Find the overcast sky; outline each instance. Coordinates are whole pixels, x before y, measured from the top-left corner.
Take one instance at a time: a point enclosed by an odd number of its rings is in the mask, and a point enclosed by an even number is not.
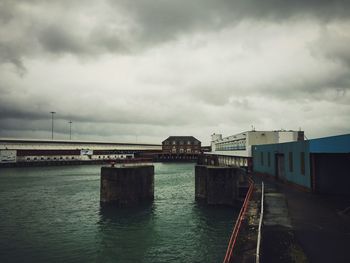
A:
[[[0,0],[0,137],[51,139],[51,111],[55,111],[55,139],[69,139],[69,120],[72,120],[72,139],[159,143],[169,135],[193,135],[208,145],[212,133],[222,133],[226,136],[252,129],[252,124],[257,130],[302,129],[309,138],[348,133],[350,132],[350,1],[310,0],[175,0],[110,0],[96,1],[66,0],[56,1],[34,0]]]

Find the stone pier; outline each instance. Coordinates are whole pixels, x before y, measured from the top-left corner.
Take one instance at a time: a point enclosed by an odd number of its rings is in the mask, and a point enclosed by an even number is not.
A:
[[[240,168],[232,167],[220,166],[216,166],[196,165],[195,170],[195,197],[197,201],[203,201],[208,204],[213,205],[230,205],[232,206],[236,204],[239,198],[239,184],[242,179],[242,171]]]
[[[135,206],[145,202],[153,201],[154,197],[154,165],[141,165],[139,166],[111,167],[101,167],[101,175],[100,198],[101,203],[108,203],[123,207]]]

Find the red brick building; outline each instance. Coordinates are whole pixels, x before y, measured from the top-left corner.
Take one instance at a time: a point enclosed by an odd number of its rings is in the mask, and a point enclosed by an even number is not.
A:
[[[192,136],[171,136],[162,142],[162,150],[163,154],[199,154],[201,151],[201,143],[199,140]]]

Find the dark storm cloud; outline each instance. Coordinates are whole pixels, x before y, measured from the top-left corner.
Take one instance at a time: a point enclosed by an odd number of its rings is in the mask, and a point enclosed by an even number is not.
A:
[[[13,64],[16,68],[19,74],[19,75],[23,76],[23,75],[26,71],[26,69],[23,63],[20,53],[17,51],[22,49],[17,46],[12,46],[8,43],[0,43],[0,64],[8,63]]]
[[[84,4],[77,1],[68,1],[52,2],[36,0],[30,1],[10,1],[2,0],[0,3],[0,64],[9,63],[13,64],[22,75],[25,71],[25,67],[24,58],[34,58],[49,55],[62,56],[60,55],[71,54],[75,56],[92,57],[106,53],[123,53],[127,52],[127,31],[118,19],[112,20],[113,14],[106,15],[109,19],[94,13],[94,7],[89,8],[89,4],[93,5],[93,1],[84,1]]]
[[[294,128],[305,125],[328,133],[337,127],[344,132],[349,126],[350,109],[348,105],[350,82],[350,53],[348,48],[350,41],[350,1],[300,0],[290,1],[264,0],[130,0],[81,1],[77,0],[52,1],[36,0],[0,0],[0,136],[25,136],[35,129],[38,138],[50,131],[50,110],[57,110],[57,131],[65,136],[67,131],[67,120],[73,120],[81,136],[98,136],[102,138],[116,134],[126,136],[140,133],[156,137],[179,133],[201,133],[205,138],[214,131],[231,133],[249,129],[252,123],[263,129]]]
[[[342,0],[329,1],[325,0],[289,0],[285,1],[273,0],[195,0],[191,1],[183,0],[175,1],[167,0],[163,1],[149,0],[133,0],[135,1],[122,0],[116,1],[110,0],[110,3],[119,7],[121,5],[132,15],[142,29],[142,37],[148,41],[162,41],[176,38],[178,34],[189,32],[196,30],[215,29],[235,24],[243,20],[248,19],[264,21],[264,20],[271,21],[282,22],[294,17],[300,18],[306,16],[324,21],[327,21],[339,18],[349,17],[350,1]]]
[[[51,2],[40,0],[25,1],[21,0],[15,1],[1,0],[0,5],[0,18],[2,30],[0,30],[0,58],[2,63],[13,63],[20,72],[24,72],[23,56],[40,56],[41,51],[53,54],[73,54],[79,56],[93,55],[105,53],[121,53],[146,47],[153,43],[171,40],[180,35],[200,30],[217,29],[234,24],[245,19],[268,20],[274,20],[281,22],[296,16],[309,16],[326,21],[349,16],[350,1],[330,1],[308,0],[283,1],[269,0],[264,1],[256,0],[218,0],[170,1],[140,0],[128,1],[124,0],[100,2],[107,5],[103,7],[110,18],[126,18],[125,23],[133,24],[133,29],[127,29],[127,34],[120,29],[122,19],[118,20],[106,19],[99,14],[93,12],[95,1],[69,1]],[[85,29],[78,18],[83,14],[94,21],[94,25]],[[13,43],[25,43],[25,45],[15,44]],[[108,4],[116,9],[109,8]],[[90,11],[88,5],[92,6]]]
[[[126,46],[116,33],[114,33],[102,26],[94,29],[86,35],[82,34],[80,35],[75,31],[70,31],[63,25],[53,24],[45,28],[38,33],[38,40],[42,48],[47,52],[54,54],[61,54],[66,53],[78,55],[95,56],[93,55],[109,52],[119,52],[123,53],[127,52]]]
[[[1,1],[0,4],[0,22],[5,23],[6,23],[13,18],[14,14],[13,6],[9,1]]]
[[[37,93],[19,92],[13,92],[14,89],[6,89],[0,86],[0,90],[4,91],[0,99],[0,125],[2,129],[6,128],[8,123],[12,124],[14,119],[24,119],[27,121],[37,121],[51,119],[50,111],[57,111],[54,118],[67,121],[70,120],[81,123],[95,123],[96,125],[105,124],[132,125],[136,124],[141,125],[160,125],[164,126],[177,125],[187,125],[194,122],[191,116],[187,114],[191,107],[190,105],[181,107],[174,112],[167,111],[167,109],[159,110],[162,106],[151,101],[155,98],[137,98],[136,96],[132,98],[124,98],[128,103],[122,107],[116,100],[115,105],[104,105],[106,101],[109,101],[111,95],[102,91],[99,99],[93,95],[84,94],[81,98],[72,96],[71,97],[62,95],[58,98],[54,95],[41,94],[44,96],[36,96]],[[147,104],[147,110],[139,110],[139,108],[145,108]],[[168,122],[168,118],[172,118],[172,123]],[[20,124],[16,128],[21,129]]]
[[[81,39],[70,31],[63,27],[64,26],[55,25],[51,25],[43,29],[38,35],[38,39],[42,47],[47,51],[53,53],[73,53],[78,54],[87,52],[84,43],[83,39]]]
[[[344,66],[350,67],[350,50],[349,46],[350,40],[350,27],[348,24],[342,31],[333,28],[329,28],[325,27],[321,33],[321,36],[315,44],[315,47],[311,49],[316,56],[320,54],[324,55],[327,58],[335,61],[344,63]]]

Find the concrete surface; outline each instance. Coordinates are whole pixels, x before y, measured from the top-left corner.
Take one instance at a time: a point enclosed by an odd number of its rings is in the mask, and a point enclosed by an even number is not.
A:
[[[241,169],[234,167],[221,166],[217,166],[195,165],[195,196],[196,200],[201,200],[205,202],[210,205],[230,205],[232,206],[237,204],[239,197],[239,184],[241,177],[242,173]]]
[[[261,262],[271,263],[273,262],[296,263],[307,262],[307,259],[295,238],[292,225],[286,198],[284,194],[279,192],[279,190],[272,184],[265,183],[265,190],[264,213],[262,233],[261,254]]]
[[[101,167],[100,202],[106,204],[115,204],[119,206],[134,206],[154,199],[154,165],[141,165],[137,166],[113,167]]]
[[[300,191],[278,182],[264,179],[265,186],[269,189],[266,194],[266,214],[264,223],[263,240],[262,250],[265,258],[261,262],[311,262],[324,263],[322,262],[343,263],[350,262],[350,216],[348,212],[350,205],[350,196],[319,195]],[[286,206],[281,205],[284,198]],[[262,180],[258,176],[257,181]],[[273,188],[275,193],[271,195]],[[302,257],[305,253],[306,258]],[[278,217],[273,219],[274,215]]]

